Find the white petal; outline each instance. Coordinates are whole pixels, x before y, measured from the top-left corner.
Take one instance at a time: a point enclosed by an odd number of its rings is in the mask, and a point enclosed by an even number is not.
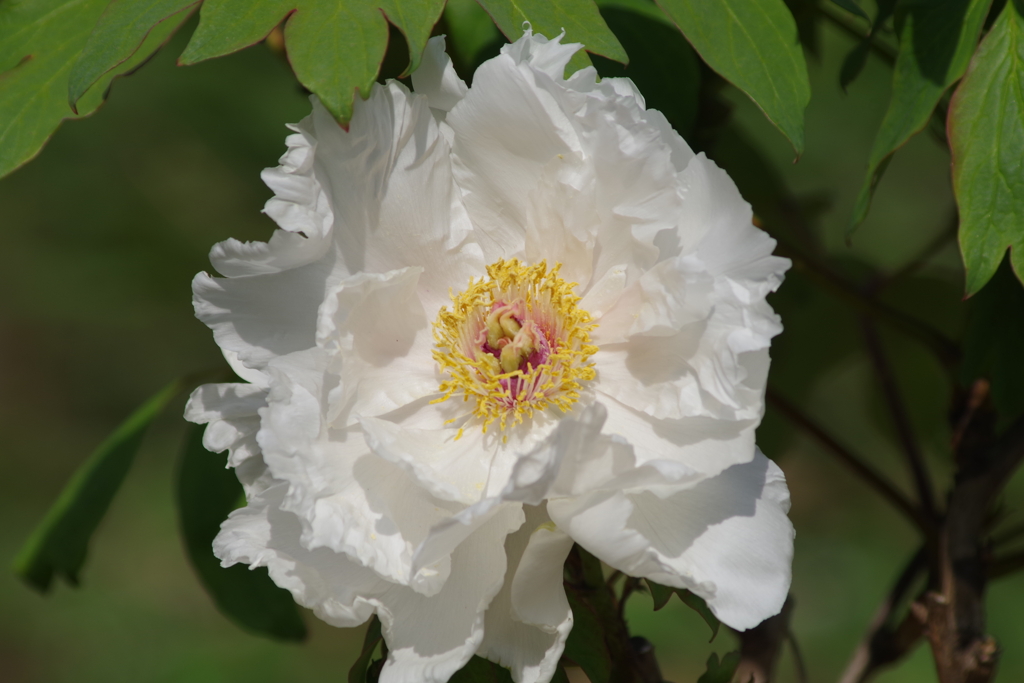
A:
[[[483,244],[488,261],[515,256],[522,252],[529,193],[535,185],[543,167],[559,154],[570,154],[576,145],[575,133],[551,96],[536,87],[534,73],[527,69],[521,70],[509,55],[500,55],[480,66],[475,75],[473,86],[467,94],[449,113],[446,120],[453,130],[454,173],[475,226],[490,243]]]
[[[360,273],[343,280],[328,292],[320,308],[317,335],[317,344],[338,357],[341,363],[340,383],[329,392],[327,422],[338,427],[354,424],[360,416],[376,416],[392,411],[420,398],[437,393],[440,380],[432,354],[433,343],[424,309],[417,294],[422,267],[411,267],[382,274]]]
[[[366,434],[369,446],[380,456],[405,468],[417,481],[438,498],[470,505],[480,500],[486,489],[492,455],[485,450],[483,435],[476,429],[459,436],[459,429],[419,429],[402,426],[386,420],[364,417],[360,422]]]
[[[527,507],[525,524],[506,539],[505,547],[508,563],[504,585],[491,603],[485,616],[484,637],[477,654],[511,669],[513,680],[517,683],[547,683],[554,673],[573,623],[573,615],[565,595],[563,585],[563,564],[574,542],[550,522],[543,508]]]
[[[604,492],[578,498],[549,501],[548,510],[553,520],[579,543],[608,564],[630,575],[647,577],[663,584],[690,589],[705,599],[714,613],[727,625],[744,631],[779,612],[789,589],[794,530],[786,515],[790,501],[781,470],[759,452],[751,462],[734,466],[717,476],[664,497],[650,493]]]
[[[247,507],[233,512],[224,523],[214,542],[214,551],[225,567],[241,562],[253,567],[267,566],[271,577],[276,584],[290,591],[298,603],[314,610],[318,617],[336,626],[345,627],[357,626],[371,616],[374,606],[365,598],[386,588],[386,584],[372,572],[348,560],[343,556],[324,549],[310,551],[299,545],[299,520],[293,515],[278,509],[287,485],[279,484],[253,499]]]
[[[675,420],[662,420],[654,418],[609,397],[601,400],[609,412],[604,432],[633,446],[638,465],[654,460],[665,460],[681,463],[707,476],[712,476],[733,465],[751,461],[754,451],[754,431],[758,423],[758,419],[734,420],[694,417]]]
[[[404,589],[397,589],[381,597],[379,610],[390,654],[379,679],[383,683],[444,683],[473,656],[484,636],[484,613],[503,582],[507,564],[504,548],[505,537],[523,524],[523,513],[518,509],[509,506],[493,517],[464,541],[453,553],[451,574],[443,589],[434,596],[426,597]]]
[[[246,384],[206,384],[195,389],[190,397],[185,410],[185,419],[200,424],[209,424],[204,434],[203,446],[214,454],[229,450],[228,464],[234,468],[249,458],[258,456],[260,452],[256,437],[259,427],[258,410],[266,405],[266,390]]]
[[[478,249],[464,243],[473,231],[452,176],[449,147],[429,109],[426,97],[409,93],[402,84],[393,81],[385,86],[375,85],[368,101],[357,100],[348,132],[344,131],[322,105],[315,101],[313,115],[301,125],[317,142],[314,169],[329,196],[335,219],[334,232],[340,254],[348,272],[383,273],[412,266],[423,266],[418,294],[431,312],[447,302],[449,286],[461,286],[484,269]]]
[[[297,268],[276,273],[238,278],[214,278],[205,273],[198,274],[192,282],[195,315],[211,328],[218,345],[237,354],[241,363],[250,368],[263,369],[271,359],[314,346],[317,309],[322,301],[332,265],[322,260]]]
[[[267,202],[264,210],[282,229],[275,232],[268,243],[256,242],[243,243],[233,239],[215,245],[210,254],[211,263],[223,276],[232,277],[273,273],[306,265],[323,257],[330,245],[329,239],[333,216],[326,196],[312,171],[313,149],[310,141],[299,133],[287,137],[288,151],[283,155],[277,168],[267,169],[262,173],[263,180],[276,194]]]
[[[466,94],[469,89],[455,71],[450,58],[445,51],[445,40],[443,36],[435,36],[428,40],[419,68],[411,76],[415,93],[427,96],[430,108],[448,113]]]
[[[269,366],[274,385],[262,414],[258,439],[266,464],[275,478],[290,484],[281,508],[294,514],[302,521],[302,546],[312,549],[323,547],[343,553],[387,579],[407,585],[411,580],[413,551],[426,537],[431,527],[454,512],[417,483],[406,471],[372,453],[358,427],[342,430],[328,430],[323,422],[324,388],[315,372],[322,352],[318,348],[307,353],[281,358]],[[447,576],[448,566],[442,563],[421,590],[436,592]]]
[[[563,79],[565,67],[575,53],[583,48],[583,44],[575,43],[561,43],[564,33],[551,39],[527,29],[521,38],[510,44],[502,45],[501,54],[510,56],[517,64],[524,63],[554,79]]]

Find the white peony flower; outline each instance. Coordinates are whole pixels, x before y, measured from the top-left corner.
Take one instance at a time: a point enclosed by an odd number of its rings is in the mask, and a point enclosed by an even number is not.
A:
[[[192,394],[185,416],[207,426],[204,444],[213,452],[228,450],[249,501],[226,520],[213,548],[225,565],[268,566],[272,579],[331,625],[356,626],[378,613],[389,649],[382,682],[444,682],[476,653],[510,668],[518,683],[550,681],[573,621],[562,585],[562,565],[574,541],[617,570],[696,592],[727,625],[746,630],[779,611],[789,588],[793,535],[784,476],[754,445],[754,431],[762,415],[770,339],[782,329],[764,297],[778,286],[789,262],[771,255],[775,241],[753,226],[751,211],[728,176],[702,154],[696,155],[626,79],[598,79],[590,67],[564,79],[564,66],[579,47],[528,33],[478,69],[471,89],[456,76],[439,37],[431,40],[411,92],[398,82],[376,87],[344,131],[314,97],[312,114],[293,128],[280,166],[262,175],[275,194],[264,210],[281,226],[268,243],[222,242],[210,257],[223,279],[200,273],[193,282],[195,309],[244,383],[205,385]]]

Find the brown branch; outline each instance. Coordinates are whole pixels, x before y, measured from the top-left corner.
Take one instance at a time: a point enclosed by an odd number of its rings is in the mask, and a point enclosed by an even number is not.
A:
[[[920,530],[927,536],[933,528],[934,522],[926,516],[906,497],[873,468],[840,444],[820,426],[779,394],[769,389],[766,395],[769,404],[813,436],[835,455],[866,483],[903,514]]]
[[[737,633],[740,643],[740,659],[733,680],[754,683],[767,683],[772,680],[775,666],[781,653],[782,647],[790,633],[789,624],[793,607],[793,596],[788,596],[779,614],[767,619],[757,626],[749,630]]]
[[[933,520],[937,520],[938,514],[931,481],[911,423],[910,418],[898,386],[894,371],[885,353],[877,328],[871,320],[863,319],[863,330],[868,353],[882,388],[901,446],[915,485],[923,513]]]
[[[1014,471],[1024,460],[1024,418],[1019,419],[1002,437],[994,440],[984,438],[991,434],[991,411],[981,411],[964,430],[956,456],[958,468],[940,541],[939,589],[928,593],[913,607],[925,625],[925,632],[930,643],[941,683],[989,683],[994,676],[999,654],[996,641],[985,633],[984,595],[989,569],[982,539],[991,507]]]

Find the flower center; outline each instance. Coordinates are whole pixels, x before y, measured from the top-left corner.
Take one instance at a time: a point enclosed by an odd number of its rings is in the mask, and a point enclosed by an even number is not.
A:
[[[593,366],[588,360],[598,349],[590,343],[589,332],[595,327],[589,314],[577,306],[580,298],[571,292],[576,283],[568,283],[558,275],[561,263],[548,270],[545,261],[528,267],[513,259],[499,261],[486,267],[488,277],[471,281],[465,290],[452,296],[452,308],[442,307],[434,325],[435,349],[432,355],[448,378],[439,384],[444,395],[439,402],[461,393],[464,401],[475,401],[474,416],[481,418],[483,431],[496,420],[503,431],[553,404],[566,413],[579,397],[581,382],[595,378]]]

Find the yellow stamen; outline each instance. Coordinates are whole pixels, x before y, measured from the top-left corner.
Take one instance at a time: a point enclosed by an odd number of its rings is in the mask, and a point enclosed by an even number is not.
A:
[[[595,372],[589,359],[598,349],[590,343],[589,333],[595,326],[589,314],[578,307],[579,297],[572,292],[575,285],[558,276],[561,263],[548,270],[545,261],[528,267],[513,259],[508,261],[500,260],[487,267],[487,278],[472,280],[463,292],[451,295],[452,306],[442,308],[434,325],[435,349],[432,355],[448,378],[439,385],[444,394],[437,402],[444,401],[460,393],[465,402],[475,402],[470,414],[479,420],[484,433],[495,420],[503,431],[553,404],[565,413],[579,399],[581,382],[594,379]]]

